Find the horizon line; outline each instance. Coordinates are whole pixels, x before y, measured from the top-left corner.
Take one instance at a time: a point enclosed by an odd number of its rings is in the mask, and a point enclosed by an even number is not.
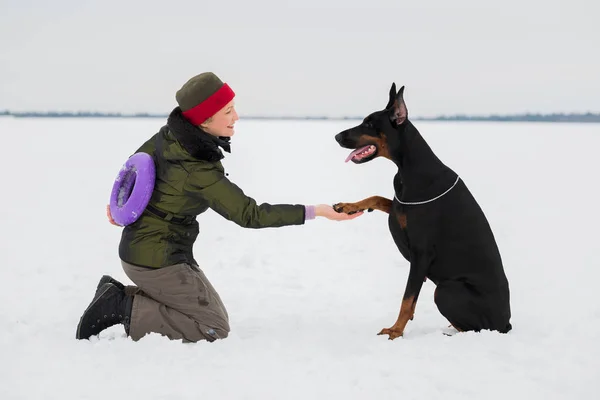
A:
[[[518,121],[561,122],[600,122],[600,113],[594,113],[589,112],[554,112],[550,113],[528,112],[505,114],[468,114],[464,113],[450,114],[440,114],[432,117],[422,116],[411,117],[412,120],[429,121]],[[0,110],[0,116],[11,116],[17,118],[168,118],[170,113],[153,113],[143,112],[131,113],[84,111],[48,111],[44,112],[36,111],[22,111],[16,112],[8,110]],[[278,116],[268,115],[249,115],[240,117],[240,119],[257,120],[361,120],[365,117],[346,115],[348,116],[315,116],[307,115],[303,116],[283,115]]]

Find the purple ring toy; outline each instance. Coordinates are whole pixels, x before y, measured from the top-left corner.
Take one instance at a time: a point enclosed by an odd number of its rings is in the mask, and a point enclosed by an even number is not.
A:
[[[153,159],[149,154],[140,152],[135,154],[129,158],[120,170],[113,185],[110,200],[110,210],[113,220],[118,224],[122,226],[130,225],[140,217],[149,202],[154,188],[155,180],[155,167]]]

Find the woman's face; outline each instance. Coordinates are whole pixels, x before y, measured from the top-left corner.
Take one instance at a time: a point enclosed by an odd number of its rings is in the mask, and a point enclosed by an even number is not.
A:
[[[206,132],[214,136],[219,136],[230,137],[234,135],[234,124],[239,118],[235,108],[234,99],[225,106],[205,122],[199,126]]]

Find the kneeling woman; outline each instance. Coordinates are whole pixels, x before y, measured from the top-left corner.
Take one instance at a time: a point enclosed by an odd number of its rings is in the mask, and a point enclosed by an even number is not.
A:
[[[144,213],[133,223],[124,227],[119,248],[119,255],[125,272],[135,285],[126,287],[108,275],[101,277],[94,297],[82,316],[77,327],[76,339],[88,339],[109,327],[121,323],[131,338],[137,340],[152,332],[189,342],[227,338],[230,329],[227,311],[218,294],[194,259],[192,249],[199,232],[199,225],[195,218],[210,208],[225,218],[245,228],[261,228],[300,225],[318,216],[339,221],[357,218],[361,213],[351,215],[335,212],[332,207],[324,204],[309,206],[294,204],[258,204],[226,177],[221,161],[224,151],[230,152],[230,138],[234,133],[234,125],[238,118],[234,104],[234,92],[213,73],[206,72],[192,78],[175,94],[178,105],[171,113],[165,125],[135,152],[149,153],[154,159],[156,174],[154,190]],[[108,219],[117,226],[110,214],[107,206]]]

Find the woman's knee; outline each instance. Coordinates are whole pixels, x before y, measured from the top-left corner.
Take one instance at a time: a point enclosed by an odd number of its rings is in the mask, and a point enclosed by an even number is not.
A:
[[[225,339],[223,338],[229,337],[228,336],[230,332],[230,327],[228,318],[226,316],[222,316],[221,320],[220,320],[218,325],[215,329],[219,337],[220,338]]]
[[[220,326],[214,327],[200,327],[203,335],[207,340],[211,342],[220,339],[224,339],[228,337],[230,332],[230,328],[228,323],[220,324]]]
[[[205,318],[201,321],[197,321],[198,325],[206,336],[207,334],[209,339],[222,339],[227,338],[230,332],[230,328],[229,321],[227,316],[221,313],[211,313],[209,317]]]

